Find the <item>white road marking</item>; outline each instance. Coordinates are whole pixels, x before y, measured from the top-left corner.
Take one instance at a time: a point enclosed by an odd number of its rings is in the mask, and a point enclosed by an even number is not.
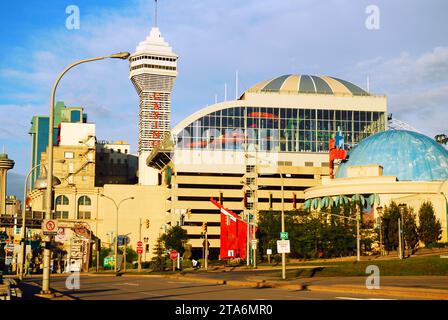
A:
[[[179,281],[175,282],[171,281],[166,282],[172,284],[188,284],[192,282],[185,282]]]
[[[112,283],[109,285],[116,286],[139,286],[139,284],[135,283],[131,283],[125,282],[127,283]]]
[[[335,297],[336,299],[349,300],[397,300],[395,299],[379,298],[362,298],[346,297]]]

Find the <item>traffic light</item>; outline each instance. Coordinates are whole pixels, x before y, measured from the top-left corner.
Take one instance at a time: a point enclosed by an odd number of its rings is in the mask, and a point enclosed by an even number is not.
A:
[[[219,204],[222,205],[223,205],[223,194],[224,193],[220,192],[219,197]]]
[[[188,219],[191,219],[191,209],[187,209],[187,213]]]
[[[293,193],[293,208],[296,209],[297,207],[296,202],[297,204],[296,193]]]
[[[205,234],[207,231],[207,222],[203,222],[202,227],[202,234]]]
[[[145,222],[146,226],[146,229],[149,229],[150,224],[150,220],[148,219],[147,218]]]

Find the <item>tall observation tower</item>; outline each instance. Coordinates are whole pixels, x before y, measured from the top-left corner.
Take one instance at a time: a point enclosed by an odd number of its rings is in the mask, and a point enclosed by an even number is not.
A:
[[[138,145],[139,163],[139,184],[144,185],[154,185],[158,184],[158,171],[146,166],[146,159],[150,153],[164,138],[170,131],[170,97],[174,81],[177,75],[177,61],[178,57],[162,36],[156,24],[151,30],[149,36],[137,46],[135,53],[130,56],[130,78],[134,85],[140,98],[139,109],[139,141]]]
[[[7,171],[12,169],[14,166],[14,161],[8,158],[8,155],[4,153],[0,153],[0,215],[5,214],[6,214],[6,193],[7,175]]]

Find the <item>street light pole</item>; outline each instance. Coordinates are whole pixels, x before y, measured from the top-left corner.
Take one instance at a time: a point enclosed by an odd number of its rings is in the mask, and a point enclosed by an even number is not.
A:
[[[377,207],[377,211],[379,216],[379,221],[380,235],[379,233],[380,239],[380,256],[384,255],[383,254],[383,250],[382,233],[382,209],[384,209],[380,206],[381,207]]]
[[[116,210],[116,228],[115,233],[116,231],[115,240],[115,259],[114,270],[116,274],[118,270],[118,226],[119,222],[118,218],[119,208],[122,203],[127,200],[133,200],[134,198],[135,197],[130,197],[123,199],[117,204],[115,200],[114,199],[103,194],[101,194],[101,197],[104,197],[110,200],[114,203]]]
[[[249,227],[250,225],[250,212],[247,216],[247,239],[246,244],[247,248],[247,252],[248,254],[251,250],[253,253],[253,268],[257,268],[256,259],[256,253],[257,249],[250,249],[250,239],[249,241],[250,235]],[[253,206],[254,212],[253,217],[254,217],[252,225],[252,240],[256,240],[256,238],[255,225],[256,227],[255,218],[256,217],[258,212],[256,202],[254,202],[254,208]],[[252,197],[257,200],[256,194],[256,190],[252,189],[250,186],[243,181],[239,182],[243,184],[251,190]],[[250,263],[249,259],[245,259],[247,260],[247,267],[249,267]]]
[[[20,280],[23,280],[24,268],[25,264],[26,248],[26,215],[26,209],[27,187],[29,178],[35,169],[36,169],[42,164],[40,163],[39,163],[32,168],[27,175],[25,180],[24,191],[22,209],[22,224],[21,235],[22,245],[20,255],[20,259],[19,259],[21,262],[19,268],[19,276]]]
[[[47,161],[48,168],[47,179],[46,201],[45,219],[51,219],[52,208],[53,174],[53,138],[54,116],[55,95],[58,84],[62,78],[69,70],[78,65],[89,62],[110,58],[114,58],[126,60],[130,55],[130,53],[124,52],[122,53],[118,53],[108,56],[97,57],[78,61],[73,63],[64,70],[57,78],[55,82],[51,93],[48,132]],[[52,240],[52,236],[45,236],[45,245],[43,261],[43,267],[42,294],[51,294],[50,287],[50,265],[51,253],[48,244]]]
[[[285,232],[285,226],[284,207],[284,185],[283,174],[279,171],[281,179],[281,187],[282,197],[281,202],[282,206],[281,217],[281,231],[282,233]],[[282,256],[282,279],[286,279],[286,255],[283,251]]]
[[[281,214],[281,233],[285,232],[285,228],[284,201],[284,178],[282,173],[279,169],[278,172],[281,179],[281,194],[282,192],[281,203],[282,207]],[[286,279],[286,254],[282,252],[282,279]],[[266,161],[274,165],[278,165],[277,164],[270,160],[266,159],[260,159]],[[250,155],[246,155],[246,157],[250,157]]]

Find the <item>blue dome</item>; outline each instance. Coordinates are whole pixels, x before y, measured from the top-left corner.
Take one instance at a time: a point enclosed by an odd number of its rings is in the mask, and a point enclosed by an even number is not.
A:
[[[347,167],[352,166],[379,165],[383,166],[383,176],[395,176],[400,180],[422,181],[443,180],[448,179],[448,151],[434,140],[424,135],[414,132],[402,130],[390,130],[375,134],[363,140],[353,149],[349,153],[348,161],[341,164],[336,175],[337,178],[343,178],[347,177]]]

